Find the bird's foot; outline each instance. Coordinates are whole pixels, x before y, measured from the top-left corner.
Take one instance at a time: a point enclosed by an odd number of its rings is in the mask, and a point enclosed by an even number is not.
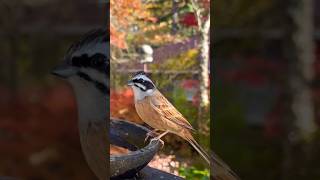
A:
[[[157,130],[152,130],[154,131],[151,131],[146,134],[146,139],[145,137],[144,142],[146,142],[149,138],[150,137],[155,137],[159,135],[157,132]]]
[[[152,141],[157,140],[161,142],[162,146],[161,148],[163,148],[164,144],[164,143],[161,139],[162,137],[166,135],[166,134],[170,132],[171,131],[167,130],[165,132],[150,140]]]
[[[153,138],[149,141],[151,142],[154,141],[158,141],[162,144],[161,149],[162,149],[164,145],[164,141],[157,137]]]

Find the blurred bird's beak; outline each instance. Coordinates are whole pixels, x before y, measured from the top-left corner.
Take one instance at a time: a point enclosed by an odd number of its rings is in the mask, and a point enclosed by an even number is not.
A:
[[[132,86],[134,84],[132,80],[129,80],[127,83],[128,86]]]
[[[58,76],[62,78],[67,78],[71,76],[76,74],[76,72],[77,72],[75,68],[67,64],[62,64],[57,66],[50,72],[54,75]]]

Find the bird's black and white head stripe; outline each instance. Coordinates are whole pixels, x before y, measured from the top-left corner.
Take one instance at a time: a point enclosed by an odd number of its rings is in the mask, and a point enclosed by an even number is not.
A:
[[[96,54],[95,54],[90,57],[89,58],[88,54],[84,54],[80,56],[76,56],[71,59],[71,65],[80,68],[91,68],[103,73],[109,74],[109,70],[108,65],[109,67],[109,62],[107,58],[104,54],[98,53]]]
[[[76,69],[77,73],[75,75],[81,79],[87,82],[93,83],[101,92],[109,94],[109,77],[110,70],[109,59],[110,55],[109,48],[109,37],[108,33],[106,29],[100,29],[89,32],[85,35],[77,42],[72,45],[67,52],[65,57],[65,61],[71,66]]]
[[[109,46],[109,37],[108,33],[106,29],[100,29],[94,30],[86,34],[78,41],[71,46],[67,52],[65,58],[69,65],[82,68],[92,68],[98,71],[109,74],[109,59],[110,55]]]
[[[133,86],[137,87],[138,88],[142,91],[146,92],[146,91],[155,89],[155,86],[151,79],[147,77],[147,76],[144,71],[140,71],[136,73],[131,80]]]

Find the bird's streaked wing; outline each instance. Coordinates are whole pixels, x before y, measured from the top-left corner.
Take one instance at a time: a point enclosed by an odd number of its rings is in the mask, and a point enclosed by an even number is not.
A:
[[[161,115],[168,120],[175,123],[176,124],[183,127],[194,131],[194,129],[191,125],[183,116],[167,99],[157,90],[156,91],[154,95],[149,98],[151,99],[150,102],[151,106]]]

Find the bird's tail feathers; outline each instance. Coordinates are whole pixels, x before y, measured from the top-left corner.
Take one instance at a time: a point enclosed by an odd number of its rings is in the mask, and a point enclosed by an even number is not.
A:
[[[184,136],[185,138],[193,147],[206,161],[210,166],[210,157],[207,153],[197,142],[192,136],[189,132]]]
[[[185,132],[183,137],[190,143],[193,147],[206,161],[209,164],[213,174],[213,177],[215,177],[215,179],[236,180],[240,180],[240,178],[230,169],[228,165],[223,162],[214,152],[210,153],[211,155],[210,157],[207,152],[199,145],[193,137],[190,132]]]

